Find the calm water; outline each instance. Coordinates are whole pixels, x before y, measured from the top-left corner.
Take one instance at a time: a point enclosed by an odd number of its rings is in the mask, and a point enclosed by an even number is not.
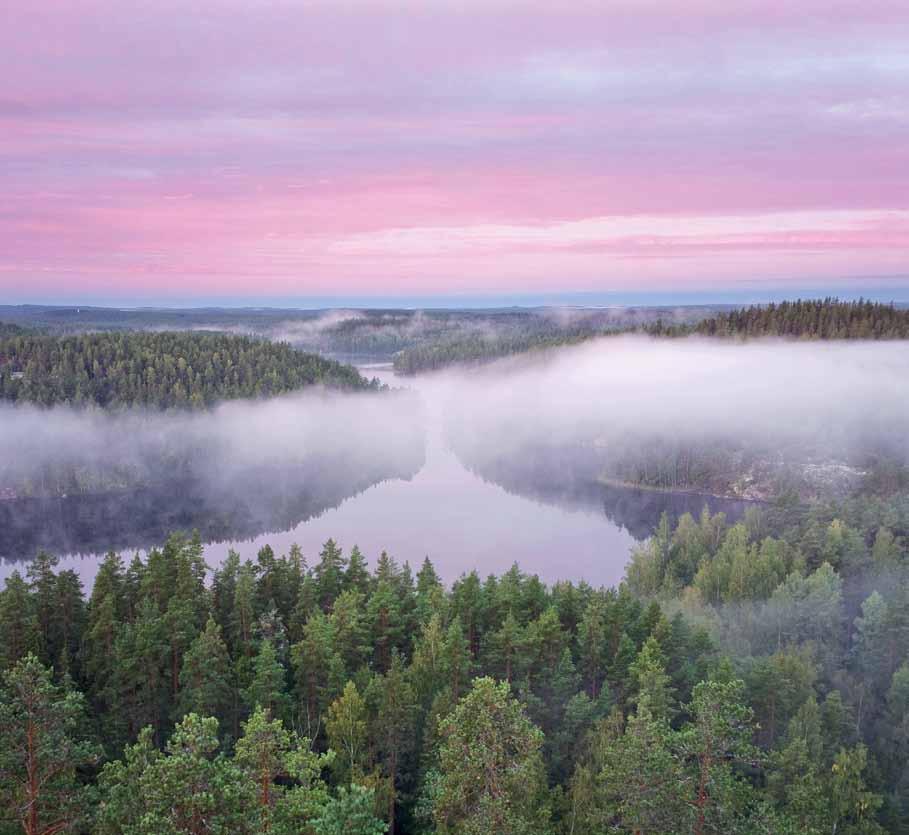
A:
[[[344,493],[295,518],[309,517],[286,530],[275,530],[248,538],[209,542],[204,549],[209,565],[217,565],[231,548],[250,558],[267,543],[279,554],[298,543],[312,565],[326,539],[333,538],[346,550],[356,544],[371,561],[385,550],[400,562],[408,561],[415,567],[428,555],[447,582],[474,568],[482,574],[503,572],[517,560],[525,571],[537,573],[546,581],[583,578],[594,584],[613,584],[620,581],[633,543],[649,533],[662,511],[698,513],[706,500],[702,497],[605,488],[589,479],[560,483],[547,477],[532,483],[523,479],[486,480],[465,467],[446,443],[444,428],[445,401],[453,394],[435,377],[397,379],[388,365],[362,367],[364,372],[392,385],[415,388],[423,402],[427,426],[425,459],[412,477],[383,480],[344,499]],[[36,517],[54,530],[50,542],[39,542],[59,552],[67,545],[54,546],[54,538],[84,552],[63,557],[61,567],[74,567],[88,586],[93,580],[98,561],[91,542],[114,543],[125,555],[140,549],[141,538],[132,546],[128,519],[143,515],[153,521],[152,533],[145,529],[146,542],[157,542],[163,531],[182,526],[202,528],[204,539],[222,539],[218,525],[200,524],[199,515],[183,517],[145,497],[140,508],[131,496],[123,506],[73,510],[72,499],[48,501]],[[38,522],[25,522],[18,553],[34,546],[27,526]],[[711,505],[735,516],[742,510],[733,503],[710,500]],[[8,561],[0,562],[0,578],[23,565]],[[202,515],[231,515],[235,510],[203,507]]]

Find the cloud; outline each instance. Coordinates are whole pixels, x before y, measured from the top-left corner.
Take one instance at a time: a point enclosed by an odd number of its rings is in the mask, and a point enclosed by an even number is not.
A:
[[[657,216],[653,215],[597,217],[551,224],[525,225],[479,224],[472,226],[394,228],[353,236],[333,242],[330,247],[334,252],[380,256],[416,256],[434,253],[454,254],[532,249],[536,251],[599,248],[620,253],[651,252],[656,255],[669,253],[673,250],[711,251],[733,248],[742,249],[791,250],[822,247],[896,247],[909,250],[909,211],[895,210],[885,211],[842,210],[785,212],[743,215]]]
[[[205,0],[190,13],[171,0],[131,8],[105,0],[15,5],[0,32],[8,82],[0,106],[5,164],[0,175],[6,206],[0,224],[0,292],[37,299],[72,292],[152,296],[225,295],[341,295],[396,291],[514,290],[525,280],[550,289],[598,290],[618,277],[645,285],[659,279],[697,281],[710,270],[729,279],[753,278],[770,245],[780,254],[767,268],[777,277],[825,276],[889,272],[906,254],[894,255],[894,238],[847,226],[818,236],[809,224],[802,240],[767,239],[762,219],[783,215],[907,211],[903,173],[909,164],[906,42],[909,20],[904,3],[720,3],[703,0],[680,10],[670,2],[575,2],[567,9],[525,0],[428,4],[415,9],[401,2],[263,3]],[[619,254],[659,261],[658,268],[604,262],[600,251],[586,259],[580,249],[602,247],[633,214],[653,223]],[[691,226],[703,217],[741,222],[734,239],[705,245],[672,237],[669,216]],[[504,248],[526,247],[527,257],[503,257],[501,275],[487,265]],[[691,263],[672,262],[680,248]]]

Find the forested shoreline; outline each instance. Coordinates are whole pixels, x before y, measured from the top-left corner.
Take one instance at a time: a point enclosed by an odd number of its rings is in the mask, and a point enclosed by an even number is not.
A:
[[[179,332],[111,332],[62,337],[13,329],[9,336],[0,332],[0,400],[46,407],[61,405],[115,409],[142,407],[157,409],[205,409],[223,400],[272,397],[316,384],[347,389],[364,389],[370,385],[354,368],[317,355],[300,352],[285,343],[217,333]]]
[[[700,336],[747,339],[765,337],[796,339],[909,339],[909,308],[864,300],[849,302],[830,297],[727,309],[721,305],[708,306],[599,308],[547,308],[487,310],[327,310],[323,311],[283,310],[109,310],[101,308],[1,308],[0,340],[33,336],[49,339],[171,334],[183,338],[236,335],[254,342],[286,342],[306,352],[342,356],[356,355],[392,360],[398,374],[409,375],[461,364],[483,363],[506,356],[576,344],[602,336],[635,333],[663,337]],[[268,357],[267,363],[285,365],[285,357]],[[203,371],[208,363],[191,362],[195,372]],[[316,378],[328,372],[311,369]]]
[[[500,577],[466,574],[446,588],[428,558],[417,573],[382,553],[371,572],[360,552],[329,541],[310,565],[297,547],[280,557],[266,546],[252,562],[232,555],[209,576],[198,538],[174,536],[144,559],[106,556],[87,600],[77,575],[42,554],[0,592],[0,666],[4,671],[0,710],[0,791],[6,832],[183,833],[581,833],[869,833],[909,832],[909,500],[897,495],[806,507],[786,497],[730,526],[722,515],[663,519],[652,538],[633,554],[625,583],[615,590],[562,581],[549,587],[515,567]]]
[[[909,339],[909,309],[863,300],[847,302],[828,297],[822,300],[799,300],[753,306],[720,313],[703,320],[692,328],[695,333],[708,336],[722,336],[746,338],[773,337],[834,340],[839,339]]]
[[[888,340],[909,338],[909,308],[897,308],[893,305],[863,300],[848,302],[829,297],[821,300],[799,300],[750,306],[724,311],[706,313],[692,321],[676,321],[669,317],[647,322],[625,322],[618,317],[614,323],[580,322],[554,333],[530,333],[499,338],[494,335],[475,334],[468,338],[455,337],[402,349],[394,357],[394,369],[401,374],[414,374],[437,370],[453,365],[488,362],[507,356],[579,344],[595,338],[618,335],[639,334],[662,338],[696,336],[727,339],[781,338],[803,340]]]

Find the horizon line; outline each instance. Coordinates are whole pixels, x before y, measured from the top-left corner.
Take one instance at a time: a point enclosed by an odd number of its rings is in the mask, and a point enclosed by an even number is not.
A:
[[[797,300],[833,298],[843,301],[864,300],[897,304],[909,304],[909,278],[906,283],[895,286],[885,281],[884,285],[857,287],[815,286],[711,289],[676,291],[630,291],[626,290],[484,294],[409,294],[270,296],[142,297],[125,298],[94,296],[49,298],[27,297],[0,303],[0,308],[29,307],[70,309],[77,308],[116,309],[125,311],[225,309],[248,310],[323,310],[345,308],[398,310],[538,308],[557,307],[607,308],[624,307],[695,307],[715,305],[747,306]]]

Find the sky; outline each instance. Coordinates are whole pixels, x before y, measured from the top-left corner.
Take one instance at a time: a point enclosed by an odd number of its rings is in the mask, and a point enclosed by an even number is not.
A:
[[[904,0],[759,0],[546,0],[130,0],[10,0],[0,34],[0,298],[7,302],[150,304],[265,303],[312,299],[721,299],[833,293],[909,301],[909,6]]]

